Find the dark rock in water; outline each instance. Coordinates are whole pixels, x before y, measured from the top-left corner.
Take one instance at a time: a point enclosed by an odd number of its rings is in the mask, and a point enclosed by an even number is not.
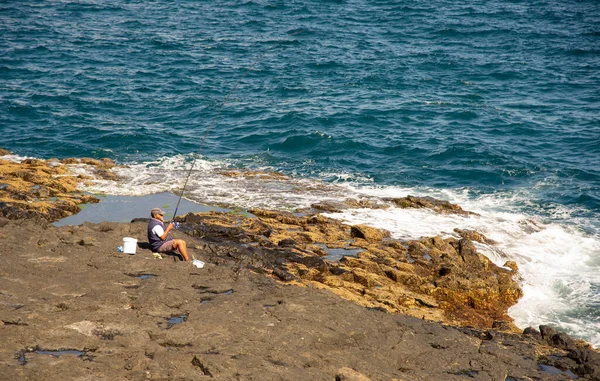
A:
[[[321,203],[317,203],[311,204],[311,208],[318,210],[332,213],[336,213],[340,212],[344,209],[345,209],[343,204],[339,203],[325,202],[319,202]]]
[[[557,331],[556,329],[546,325],[540,325],[540,330],[541,336],[548,344],[568,350],[573,349],[575,346],[574,340],[567,335],[563,333]]]
[[[574,340],[571,337],[564,333],[558,333],[552,337],[552,342],[554,346],[562,348],[568,350],[573,349],[575,346]]]
[[[386,200],[394,203],[397,207],[404,208],[427,208],[439,213],[447,214],[476,215],[476,213],[465,211],[459,206],[446,201],[436,199],[432,197],[418,197],[410,195],[402,198],[390,198]]]
[[[463,238],[466,238],[472,241],[474,241],[486,244],[496,244],[496,242],[488,238],[484,235],[483,234],[476,231],[472,230],[465,229],[463,230],[456,228],[453,230]]]
[[[540,332],[534,328],[532,327],[528,327],[524,329],[523,334],[531,336],[537,339],[541,339],[542,337]]]
[[[545,325],[540,325],[539,327],[541,335],[543,339],[547,340],[557,334],[558,332],[555,328]]]

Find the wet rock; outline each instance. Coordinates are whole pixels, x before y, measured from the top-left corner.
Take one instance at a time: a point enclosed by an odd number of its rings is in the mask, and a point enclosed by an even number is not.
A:
[[[545,325],[540,325],[539,328],[540,333],[542,338],[550,342],[551,344],[551,340],[554,335],[558,334],[558,332],[555,328]]]
[[[526,335],[530,336],[537,339],[541,339],[541,334],[539,331],[532,327],[528,327],[523,330],[523,334]]]
[[[344,208],[345,210],[345,205],[338,203],[324,201],[324,202],[317,203],[311,204],[311,208],[318,210],[332,213],[336,213],[341,212]]]
[[[476,231],[472,230],[465,229],[463,230],[456,228],[453,230],[463,238],[466,238],[472,241],[474,241],[482,243],[491,245],[496,244],[496,242],[490,239],[489,239],[484,235],[483,234]]]
[[[100,199],[94,196],[90,195],[82,195],[80,198],[80,203],[87,204],[92,204],[99,203],[100,201]]]
[[[5,149],[0,148],[0,156],[10,155],[11,153],[11,152]]]
[[[391,198],[386,200],[393,202],[398,208],[427,208],[439,213],[446,214],[475,215],[476,213],[465,211],[459,205],[453,204],[447,201],[439,200],[432,197],[418,197],[410,195],[402,198]]]
[[[362,199],[358,200],[354,199],[346,199],[345,201],[346,205],[347,205],[352,208],[357,208],[380,209],[386,209],[390,206],[379,202],[375,200],[367,199]]]

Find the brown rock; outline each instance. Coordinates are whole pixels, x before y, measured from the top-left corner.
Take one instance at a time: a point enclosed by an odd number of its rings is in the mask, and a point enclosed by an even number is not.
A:
[[[340,263],[350,267],[359,268],[363,269],[371,273],[379,275],[383,275],[383,272],[378,264],[372,261],[362,258],[358,258],[347,256],[340,259]]]
[[[488,238],[484,235],[483,234],[476,231],[472,230],[465,229],[463,230],[456,228],[453,230],[460,235],[462,238],[466,238],[470,240],[486,244],[496,244],[496,242],[495,241]]]
[[[27,159],[19,163],[0,160],[0,177],[6,185],[0,189],[0,216],[5,216],[12,219],[33,218],[43,218],[50,222],[80,212],[76,204],[96,202],[100,201],[93,196],[81,194],[78,190],[79,182],[83,180],[71,173],[68,167],[63,163],[78,163],[79,159],[65,159],[62,164],[56,160],[47,161],[36,159]],[[111,161],[97,161],[98,165],[106,166],[113,165]]]
[[[354,275],[354,281],[360,284],[365,287],[370,287],[381,286],[382,282],[380,281],[380,277],[364,270],[359,268],[355,268],[351,270]]]
[[[344,207],[342,204],[325,201],[323,201],[323,202],[311,204],[311,208],[318,210],[327,212],[332,213],[337,213],[341,211]]]
[[[355,208],[381,209],[385,209],[389,208],[389,205],[384,204],[380,203],[375,200],[365,199],[358,200],[354,199],[347,199],[346,198],[345,203],[348,207]]]
[[[476,214],[476,213],[465,211],[459,206],[443,200],[439,200],[432,197],[418,197],[409,195],[403,198],[399,198],[387,199],[393,202],[397,207],[404,208],[425,208],[430,209],[439,213],[448,214],[459,214],[463,215]]]
[[[370,379],[363,374],[351,368],[347,367],[343,367],[338,370],[336,374],[335,380],[338,381],[370,381]]]
[[[389,237],[390,233],[387,231],[375,228],[365,225],[355,225],[351,227],[351,236],[353,237],[365,239],[368,242],[372,243],[381,241],[385,238]]]
[[[242,243],[254,242],[254,247],[265,250],[259,255],[247,256],[235,252],[226,255],[239,261],[251,261],[253,270],[270,274],[279,281],[305,284],[327,289],[342,297],[362,305],[434,320],[490,328],[494,322],[511,322],[505,311],[518,300],[522,293],[518,285],[512,278],[513,273],[498,267],[477,251],[472,241],[467,239],[432,237],[404,242],[397,240],[383,240],[390,233],[359,224],[353,228],[318,214],[298,217],[290,213],[258,209],[252,209],[254,217],[216,213],[202,213],[185,216],[186,223],[195,224],[199,230],[190,234],[198,236],[222,237]],[[364,249],[355,256],[345,256],[337,264],[321,259],[333,249],[354,249]],[[258,232],[270,231],[268,239]]]

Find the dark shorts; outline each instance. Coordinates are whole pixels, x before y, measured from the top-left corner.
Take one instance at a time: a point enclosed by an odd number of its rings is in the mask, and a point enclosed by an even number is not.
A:
[[[159,247],[158,252],[164,253],[168,252],[173,251],[175,250],[174,246],[175,240],[170,240],[165,242]]]

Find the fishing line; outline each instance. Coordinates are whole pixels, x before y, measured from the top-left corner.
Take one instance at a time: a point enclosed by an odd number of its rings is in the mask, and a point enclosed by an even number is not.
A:
[[[176,206],[176,207],[173,217],[173,220],[177,214],[178,209],[190,177],[198,156],[203,147],[209,133],[215,124],[218,117],[232,94],[247,75],[266,54],[280,45],[285,42],[289,42],[291,40],[286,39],[271,47],[258,56],[252,64],[237,81],[234,86],[229,92],[224,99],[206,131],[200,144],[198,150],[194,154],[194,158],[191,166],[188,172]],[[302,29],[287,35],[291,37],[305,31]]]

